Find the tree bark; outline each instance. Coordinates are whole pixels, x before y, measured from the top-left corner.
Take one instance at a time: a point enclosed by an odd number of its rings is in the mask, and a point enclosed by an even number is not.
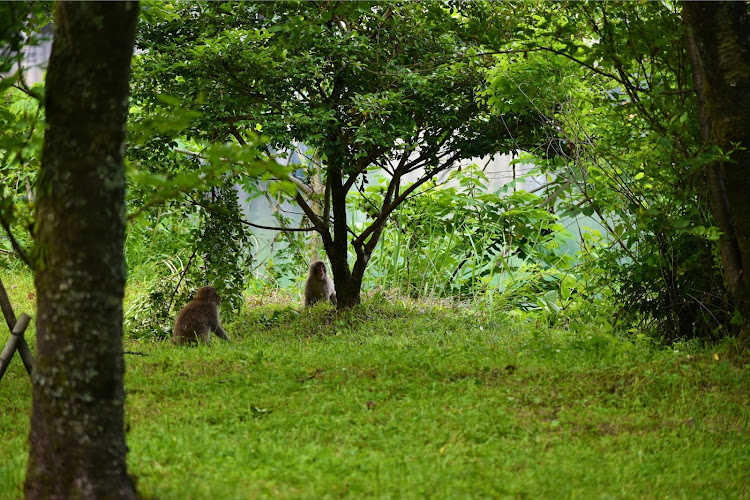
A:
[[[314,175],[312,179],[312,188],[313,194],[316,199],[312,200],[310,206],[314,213],[321,219],[324,217],[323,211],[323,207],[319,199],[323,197],[324,186],[322,182],[322,161],[316,149],[311,160],[314,170]],[[310,263],[320,258],[321,237],[319,233],[313,232],[311,236],[309,251]]]
[[[25,484],[25,498],[136,498],[134,487],[126,471],[122,331],[122,303],[126,275],[123,250],[125,231],[125,182],[122,150],[128,109],[128,85],[138,7],[138,2],[57,2],[54,14],[54,42],[47,75],[45,105],[47,126],[37,195],[36,246],[33,260],[38,301],[37,326],[37,356],[33,372],[33,406],[31,422],[30,451]]]
[[[692,57],[694,79],[698,97],[701,129],[707,146],[717,146],[725,152],[735,149],[730,160],[709,166],[708,178],[712,201],[712,209],[723,234],[721,251],[725,278],[736,307],[743,317],[739,343],[750,347],[750,283],[744,271],[745,264],[750,262],[750,22],[746,2],[683,2],[683,17],[694,40],[697,57]]]
[[[337,166],[330,166],[329,171],[331,190],[331,202],[333,217],[333,238],[326,238],[326,235],[322,235],[326,253],[330,258],[337,298],[337,309],[351,308],[361,302],[361,277],[358,281],[352,275],[348,261],[348,244],[349,230],[346,207],[347,190],[343,181],[341,168]]]

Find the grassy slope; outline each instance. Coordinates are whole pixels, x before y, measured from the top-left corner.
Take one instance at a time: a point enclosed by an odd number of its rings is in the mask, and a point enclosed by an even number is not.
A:
[[[750,366],[730,356],[728,348],[678,352],[614,340],[601,327],[586,325],[559,330],[509,316],[490,324],[461,312],[434,308],[422,309],[374,302],[348,315],[338,315],[322,306],[298,316],[272,307],[258,308],[228,328],[234,342],[182,349],[166,343],[127,342],[126,349],[147,355],[127,355],[127,414],[130,470],[145,498],[321,498],[325,497],[472,498],[744,498],[750,496]],[[0,385],[0,498],[20,498],[27,448],[31,387],[20,362],[16,359]],[[24,285],[11,292],[22,298]]]

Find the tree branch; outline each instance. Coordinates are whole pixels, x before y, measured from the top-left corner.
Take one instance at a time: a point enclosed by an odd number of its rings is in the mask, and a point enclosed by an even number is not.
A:
[[[256,228],[276,231],[281,232],[307,232],[317,230],[313,227],[307,228],[289,228],[266,226],[250,222],[242,218],[237,217],[233,217],[234,220],[242,224]],[[190,199],[192,205],[198,206],[212,213],[216,213],[219,212],[210,205],[199,201],[189,194],[185,193],[185,196]]]
[[[0,215],[0,224],[3,228],[8,236],[12,246],[16,253],[19,258],[31,269],[33,269],[31,262],[26,252],[14,236],[11,230],[9,222],[6,219],[1,213]]]

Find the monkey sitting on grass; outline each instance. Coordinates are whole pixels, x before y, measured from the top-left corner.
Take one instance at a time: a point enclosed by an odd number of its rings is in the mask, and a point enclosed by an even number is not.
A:
[[[191,344],[199,342],[210,343],[211,331],[219,337],[225,340],[230,340],[220,324],[219,313],[219,306],[221,302],[221,298],[213,286],[203,286],[197,291],[193,300],[183,307],[177,316],[173,332],[175,343],[179,345]]]
[[[305,283],[304,292],[304,306],[310,306],[319,301],[324,300],[328,300],[335,305],[337,303],[336,294],[333,283],[328,274],[325,263],[321,260],[315,260],[310,264],[308,276]]]

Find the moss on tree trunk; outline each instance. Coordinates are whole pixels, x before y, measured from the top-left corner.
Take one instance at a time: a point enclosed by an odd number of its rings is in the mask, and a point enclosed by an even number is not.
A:
[[[33,402],[29,457],[25,487],[26,498],[135,498],[135,491],[126,470],[126,447],[123,422],[124,406],[122,335],[122,301],[126,276],[123,252],[125,229],[125,184],[122,148],[127,111],[130,66],[138,8],[137,2],[58,2],[54,14],[54,43],[46,81],[45,107],[47,124],[40,177],[36,218],[35,280],[38,294],[37,357],[33,372]]]
[[[731,160],[711,167],[716,175],[709,176],[713,209],[724,235],[722,253],[726,281],[736,307],[743,316],[743,324],[740,339],[743,344],[750,345],[750,285],[745,268],[750,266],[750,23],[745,2],[684,2],[683,7],[684,17],[694,39],[698,57],[694,59],[694,76],[704,115],[702,120],[704,139],[709,146],[716,145],[725,152],[742,146],[731,154]],[[727,213],[720,214],[723,206]]]

